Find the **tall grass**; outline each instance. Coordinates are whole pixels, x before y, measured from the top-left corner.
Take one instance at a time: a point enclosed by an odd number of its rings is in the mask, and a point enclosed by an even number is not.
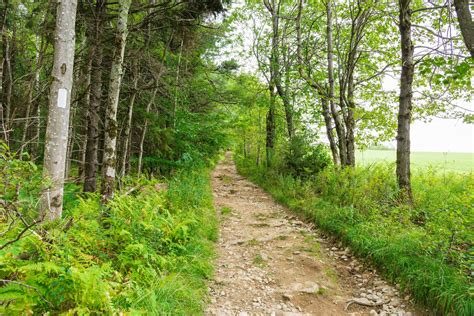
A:
[[[271,193],[277,200],[316,223],[320,228],[338,238],[352,249],[357,255],[370,261],[392,281],[400,284],[403,289],[411,293],[417,301],[431,308],[433,312],[448,315],[474,315],[474,308],[472,278],[472,231],[472,220],[474,216],[474,175],[451,174],[446,176],[433,170],[415,174],[413,178],[413,187],[415,194],[415,208],[404,207],[397,200],[398,193],[392,165],[381,164],[342,170],[326,169],[313,178],[305,181],[288,176],[282,175],[275,171],[255,167],[253,162],[237,158],[238,170]]]

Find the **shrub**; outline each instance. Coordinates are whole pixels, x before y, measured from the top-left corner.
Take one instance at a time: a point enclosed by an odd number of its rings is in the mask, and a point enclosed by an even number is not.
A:
[[[315,175],[331,165],[332,161],[329,153],[326,147],[322,144],[312,145],[302,136],[297,135],[292,138],[287,147],[284,153],[283,162],[284,162],[283,171],[291,174],[297,177],[307,177]]]

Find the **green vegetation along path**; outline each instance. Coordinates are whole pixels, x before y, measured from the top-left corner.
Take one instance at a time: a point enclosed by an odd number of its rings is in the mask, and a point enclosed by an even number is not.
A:
[[[344,249],[323,236],[313,227],[293,216],[261,189],[238,174],[229,153],[224,161],[219,164],[213,174],[213,186],[216,208],[220,216],[221,225],[215,276],[210,285],[210,305],[206,311],[207,315],[403,315],[417,315],[408,300],[402,298],[398,290],[381,279],[376,272],[365,266],[358,260],[352,257],[349,249]]]

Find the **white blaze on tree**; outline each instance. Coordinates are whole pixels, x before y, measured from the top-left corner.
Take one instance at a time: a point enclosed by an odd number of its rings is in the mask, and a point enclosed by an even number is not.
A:
[[[110,73],[109,90],[107,104],[106,115],[104,151],[104,159],[103,168],[104,172],[102,186],[102,192],[103,200],[106,201],[113,197],[113,193],[115,184],[116,166],[116,155],[117,133],[118,128],[117,123],[117,113],[120,91],[121,82],[123,73],[123,62],[128,31],[127,22],[128,24],[128,15],[131,3],[131,0],[119,0],[120,9],[117,24],[117,28],[115,40],[116,45]]]
[[[75,25],[77,4],[77,0],[68,0],[66,1],[59,1],[57,6],[56,25],[55,43],[54,50],[54,63],[52,73],[53,80],[51,86],[49,101],[49,112],[46,133],[45,144],[43,176],[50,181],[50,184],[44,193],[42,203],[42,215],[47,220],[53,220],[61,217],[63,202],[64,174],[69,125],[70,100],[73,80],[74,51],[75,47]]]

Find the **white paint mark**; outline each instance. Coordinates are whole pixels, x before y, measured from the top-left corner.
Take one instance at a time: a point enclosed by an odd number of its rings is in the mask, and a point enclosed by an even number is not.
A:
[[[109,177],[115,178],[115,168],[108,166],[106,170],[106,176]]]
[[[58,95],[57,106],[60,108],[66,108],[68,94],[68,90],[63,88],[62,88],[58,90]]]

